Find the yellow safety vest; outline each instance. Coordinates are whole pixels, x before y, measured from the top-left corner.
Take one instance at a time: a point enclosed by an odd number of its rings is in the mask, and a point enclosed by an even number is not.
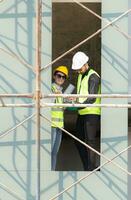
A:
[[[79,74],[78,78],[77,87],[77,94],[86,95],[90,94],[88,92],[88,82],[91,75],[95,73],[96,74],[99,76],[93,69],[90,69],[87,75],[85,75],[85,76],[82,80],[82,74]],[[100,107],[87,107],[85,108],[79,109],[78,112],[80,115],[92,114],[95,114],[100,115],[100,109],[101,111]],[[78,98],[78,102],[80,103],[83,103],[87,98]],[[96,101],[92,104],[100,104],[100,98],[96,98]],[[99,88],[98,94],[100,94],[100,85]]]
[[[51,110],[52,125],[50,126],[55,127],[64,127],[64,112],[62,107],[53,107]],[[58,96],[55,100],[55,103],[61,103],[59,104],[63,103],[63,98],[59,97]],[[58,91],[57,90],[57,89],[55,85],[52,85],[52,92]],[[55,124],[53,124],[54,121]]]

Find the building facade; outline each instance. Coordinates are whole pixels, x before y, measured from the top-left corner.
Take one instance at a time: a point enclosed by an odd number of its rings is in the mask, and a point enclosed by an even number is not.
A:
[[[0,130],[2,135],[15,126],[15,128],[0,139],[0,199],[5,200],[13,200],[18,199],[31,200],[35,200],[37,195],[37,186],[36,182],[37,178],[36,129],[35,108],[29,108],[17,107],[13,108],[7,107],[1,107],[0,117],[1,121]],[[1,1],[0,4],[0,45],[1,43],[0,66],[1,71],[0,80],[0,94],[7,93],[11,94],[24,93],[35,93],[35,74],[33,70],[35,66],[36,42],[36,30],[35,25],[36,1],[32,0],[24,1],[15,0],[11,1]],[[130,77],[130,44],[129,39],[122,34],[113,26],[109,26],[102,31],[101,36],[101,89],[103,94],[119,94],[127,94]],[[101,170],[90,175],[90,176],[74,186],[56,199],[63,200],[77,200],[81,199],[96,200],[103,200],[107,199],[118,200],[120,199],[125,200],[130,200],[130,194],[129,190],[131,181],[126,172],[111,163],[107,163]],[[41,135],[41,167],[40,174],[41,182],[40,192],[41,200],[48,200],[90,172],[80,171],[51,171],[51,129],[50,124],[45,119],[41,118],[41,125],[40,129]],[[102,108],[101,121],[101,153],[109,159],[113,158],[128,146],[128,108]],[[46,0],[42,2],[42,54],[41,52],[42,68],[51,62],[53,49],[52,40],[52,3],[65,3],[65,1],[56,1]],[[104,0],[100,1],[94,0],[85,0],[84,3],[101,4],[101,16],[110,21],[114,20],[131,8],[127,0]],[[42,93],[46,94],[50,93],[52,70],[51,66],[41,71],[41,87]],[[1,104],[27,104],[34,103],[36,99],[22,98],[1,98]],[[120,18],[114,25],[118,25],[120,29],[126,33],[130,32],[129,21],[130,17],[130,13]],[[126,151],[113,161],[126,170],[130,168],[127,151]],[[129,103],[127,98],[114,99],[110,98],[106,99],[103,98],[101,103],[125,104]],[[41,108],[41,114],[50,119],[50,108]],[[109,23],[102,20],[101,27],[103,28]],[[101,157],[100,163],[103,164],[108,160]],[[24,119],[28,119],[22,125],[20,124]],[[66,1],[68,5],[72,1]],[[70,63],[66,58],[64,61]],[[59,25],[64,27],[64,24]],[[87,16],[91,14],[87,13]]]

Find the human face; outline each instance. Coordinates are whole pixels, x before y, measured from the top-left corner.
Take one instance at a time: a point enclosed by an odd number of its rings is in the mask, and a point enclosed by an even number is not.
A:
[[[62,74],[64,73],[58,72],[54,75],[54,79],[56,83],[56,84],[61,85],[65,82],[66,78],[66,75]]]
[[[80,74],[84,74],[87,70],[88,68],[88,64],[84,64],[79,70],[76,71]]]

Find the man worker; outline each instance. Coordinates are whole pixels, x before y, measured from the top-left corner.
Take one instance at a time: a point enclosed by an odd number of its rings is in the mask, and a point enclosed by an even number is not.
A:
[[[96,71],[91,68],[90,67],[88,63],[89,59],[89,57],[83,52],[78,51],[73,57],[72,62],[72,69],[78,72],[77,90],[77,94],[83,95],[94,94],[99,94],[100,92],[100,77]],[[100,125],[100,107],[82,107],[84,108],[79,107],[78,110],[78,115],[76,127],[76,137],[83,141],[95,149],[96,149],[96,136],[98,128]],[[96,153],[95,153],[80,143],[76,141],[75,143],[80,155],[83,165],[83,167],[85,171],[89,171],[93,170],[97,167],[96,164]],[[83,98],[79,97],[81,98],[77,98],[77,103],[84,104],[100,104],[100,98],[93,98],[95,97],[89,98]]]

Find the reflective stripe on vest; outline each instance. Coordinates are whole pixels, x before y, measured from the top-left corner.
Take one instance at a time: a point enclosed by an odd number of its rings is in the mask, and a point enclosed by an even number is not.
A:
[[[51,110],[52,125],[50,126],[55,127],[63,127],[64,125],[64,118],[63,114],[64,116],[63,108],[61,107],[53,107]],[[63,103],[63,99],[61,97],[57,97],[55,100],[55,103],[61,103],[59,104]],[[53,92],[57,91],[57,89],[53,84],[52,91]]]
[[[87,75],[82,79],[82,74],[79,74],[78,78],[77,87],[77,94],[86,95],[90,94],[88,92],[88,82],[91,75],[95,73],[95,75],[96,73],[98,77],[99,75],[92,69],[90,69]],[[78,112],[80,115],[91,114],[95,114],[100,115],[100,110],[102,110],[98,107],[85,107],[87,108],[79,109]],[[78,102],[82,103],[88,98],[78,98]],[[100,104],[100,98],[96,98],[96,101],[92,104]],[[99,88],[98,94],[100,94],[100,85]]]

